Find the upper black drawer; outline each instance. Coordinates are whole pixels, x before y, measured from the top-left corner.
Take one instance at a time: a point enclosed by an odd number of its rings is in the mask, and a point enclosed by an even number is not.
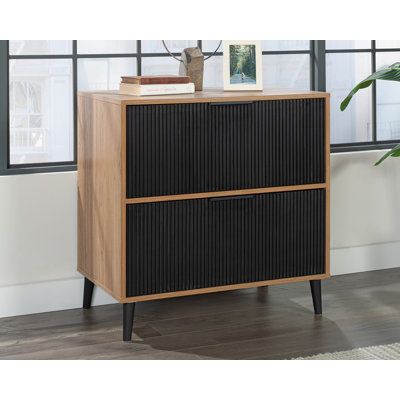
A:
[[[320,99],[280,100],[258,101],[250,103],[218,104],[205,103],[161,105],[140,105],[127,107],[127,197],[141,197],[279,186],[319,183],[325,182],[325,100]]]

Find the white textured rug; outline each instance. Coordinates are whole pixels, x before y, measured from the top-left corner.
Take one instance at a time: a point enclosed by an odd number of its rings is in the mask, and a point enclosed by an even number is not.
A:
[[[297,358],[297,360],[400,360],[400,343],[394,343],[394,344],[375,346],[368,347],[355,349],[346,351],[342,351],[330,353],[317,354],[317,355],[300,358]]]

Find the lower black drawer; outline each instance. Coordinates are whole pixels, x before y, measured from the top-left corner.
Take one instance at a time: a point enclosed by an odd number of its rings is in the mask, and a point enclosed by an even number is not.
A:
[[[136,296],[250,282],[318,274],[325,273],[325,190],[308,190],[250,196],[214,198],[127,205],[127,265],[127,296]]]

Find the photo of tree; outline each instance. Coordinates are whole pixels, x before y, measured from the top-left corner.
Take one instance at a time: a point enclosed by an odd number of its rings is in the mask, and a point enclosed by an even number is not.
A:
[[[229,48],[230,74],[230,84],[256,84],[256,45],[230,45]]]

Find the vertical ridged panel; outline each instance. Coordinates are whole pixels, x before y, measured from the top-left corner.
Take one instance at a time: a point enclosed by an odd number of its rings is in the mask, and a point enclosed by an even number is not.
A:
[[[320,274],[325,272],[325,190],[283,192],[237,198],[202,199],[166,202],[127,205],[127,296],[134,296],[275,279]]]
[[[179,104],[181,105],[129,106],[127,110],[127,197],[146,196],[161,194],[181,193],[184,187],[187,191],[207,191],[206,179],[208,171],[207,158],[203,156],[208,152],[206,129],[205,125],[207,104],[196,104],[195,108],[190,104]]]
[[[321,183],[325,181],[325,114],[325,99],[299,99],[297,100],[280,100],[258,101],[251,103],[214,105],[205,103],[159,105],[140,105],[127,107],[127,197],[141,197],[279,186]]]

